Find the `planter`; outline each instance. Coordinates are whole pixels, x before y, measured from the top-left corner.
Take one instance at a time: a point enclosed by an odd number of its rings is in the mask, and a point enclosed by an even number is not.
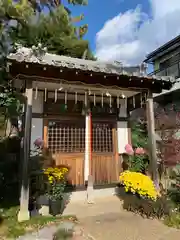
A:
[[[54,216],[61,214],[62,212],[63,199],[59,200],[49,200],[49,213]]]
[[[123,208],[128,211],[130,211],[139,214],[144,217],[151,218],[161,218],[165,216],[165,215],[169,215],[170,211],[169,200],[168,202],[165,196],[159,198],[155,201],[154,201],[150,199],[145,199],[141,198],[138,194],[134,194],[130,192],[125,192],[124,188],[125,187],[121,186],[119,188],[119,195],[118,195],[121,200],[123,200]]]

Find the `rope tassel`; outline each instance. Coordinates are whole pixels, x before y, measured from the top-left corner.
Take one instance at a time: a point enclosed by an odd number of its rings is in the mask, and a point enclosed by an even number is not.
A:
[[[37,85],[35,91],[35,95],[34,99],[36,100],[38,95],[38,88]]]
[[[57,88],[55,91],[55,102],[57,102]]]
[[[44,96],[44,100],[46,103],[47,99],[47,88],[45,88]]]

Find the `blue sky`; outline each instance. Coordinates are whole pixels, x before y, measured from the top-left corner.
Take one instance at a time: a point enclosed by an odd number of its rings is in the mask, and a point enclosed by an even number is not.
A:
[[[75,6],[70,7],[74,16],[84,13],[85,17],[82,23],[86,23],[89,25],[88,32],[85,37],[85,38],[89,40],[91,48],[99,59],[112,61],[116,60],[121,61],[125,64],[138,64],[143,61],[146,55],[150,52],[171,39],[179,34],[180,34],[180,0],[105,0],[89,0],[88,6]]]
[[[147,0],[99,0],[89,0],[89,2],[88,6],[83,6],[69,7],[72,11],[73,15],[78,15],[82,13],[84,13],[85,16],[84,21],[80,22],[83,23],[88,23],[89,27],[88,29],[88,33],[86,34],[85,38],[89,40],[92,50],[95,50],[96,40],[96,33],[100,31],[107,20],[112,18],[117,15],[121,12],[125,12],[129,9],[135,9],[137,5],[141,5],[143,11],[148,12],[149,6],[149,4]]]

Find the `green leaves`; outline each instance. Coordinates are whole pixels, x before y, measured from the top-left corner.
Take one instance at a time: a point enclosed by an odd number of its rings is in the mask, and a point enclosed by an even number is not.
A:
[[[49,187],[49,190],[47,194],[46,194],[48,198],[48,199],[53,200],[61,200],[63,198],[64,190],[66,185],[65,182],[61,181],[63,182],[55,183]]]
[[[70,20],[67,12],[63,6],[59,6],[55,11],[48,15],[40,14],[38,21],[30,24],[26,27],[22,27],[17,31],[13,31],[12,36],[14,42],[17,42],[27,47],[32,47],[30,46],[35,45],[41,41],[42,45],[47,47],[49,52],[60,55],[64,55],[73,57],[82,58],[83,55],[86,49],[87,51],[86,59],[93,59],[93,55],[89,49],[88,41],[81,39],[79,39],[78,34],[76,34],[75,28],[72,24]],[[87,26],[84,26],[82,30],[81,36],[82,38],[87,31]]]
[[[22,107],[20,97],[12,91],[11,87],[9,84],[9,76],[6,70],[6,57],[13,49],[14,43],[19,43],[27,47],[32,47],[32,45],[37,45],[37,43],[42,43],[42,45],[47,47],[49,52],[61,55],[71,56],[73,57],[82,58],[85,51],[87,51],[86,58],[93,59],[93,56],[89,48],[88,42],[82,39],[88,28],[87,25],[80,27],[78,32],[73,24],[68,11],[59,0],[41,0],[40,2],[35,0],[24,0],[20,1],[6,0],[1,0],[0,3],[0,64],[0,72],[0,103],[1,111],[7,116],[5,117],[18,116],[21,112]],[[82,5],[86,5],[88,1],[82,0],[75,0],[69,1],[67,0],[68,3],[75,5],[77,4]],[[42,11],[44,5],[51,6],[52,11],[47,15],[45,15]],[[81,15],[76,21],[81,20],[85,16]],[[38,16],[37,11],[40,12]]]
[[[7,117],[16,117],[20,115],[22,108],[22,104],[20,99],[17,94],[12,93],[12,92],[7,90],[3,93],[0,93],[0,101],[1,113],[2,113]]]
[[[144,124],[142,124],[138,122],[135,122],[131,124],[132,134],[132,141],[133,147],[141,147],[146,149],[148,144],[148,138],[147,134],[146,125]]]
[[[148,159],[146,155],[132,155],[134,156],[129,156],[128,161],[129,170],[135,172],[144,172],[145,169],[147,169],[148,163]]]

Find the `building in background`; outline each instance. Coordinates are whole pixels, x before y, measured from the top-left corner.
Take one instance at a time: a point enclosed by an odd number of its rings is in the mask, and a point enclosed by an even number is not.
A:
[[[162,93],[153,95],[155,96],[154,100],[158,102],[162,102],[162,101],[167,103],[173,101],[173,102],[177,100],[180,92],[180,35],[175,38],[160,47],[147,55],[145,62],[148,64],[152,64],[153,66],[153,71],[148,75],[153,76],[153,75],[160,76],[171,76],[175,77],[176,81],[176,82],[170,90],[166,91],[166,90],[162,91]]]
[[[148,75],[153,76],[171,76],[175,78],[175,83],[170,90],[164,90],[159,94],[154,94],[154,102],[157,102],[156,107],[154,104],[155,112],[156,133],[161,139],[162,154],[163,152],[164,159],[169,165],[173,163],[178,163],[180,160],[180,113],[180,52],[180,35],[175,38],[160,47],[147,55],[145,63],[153,65],[153,71]]]

